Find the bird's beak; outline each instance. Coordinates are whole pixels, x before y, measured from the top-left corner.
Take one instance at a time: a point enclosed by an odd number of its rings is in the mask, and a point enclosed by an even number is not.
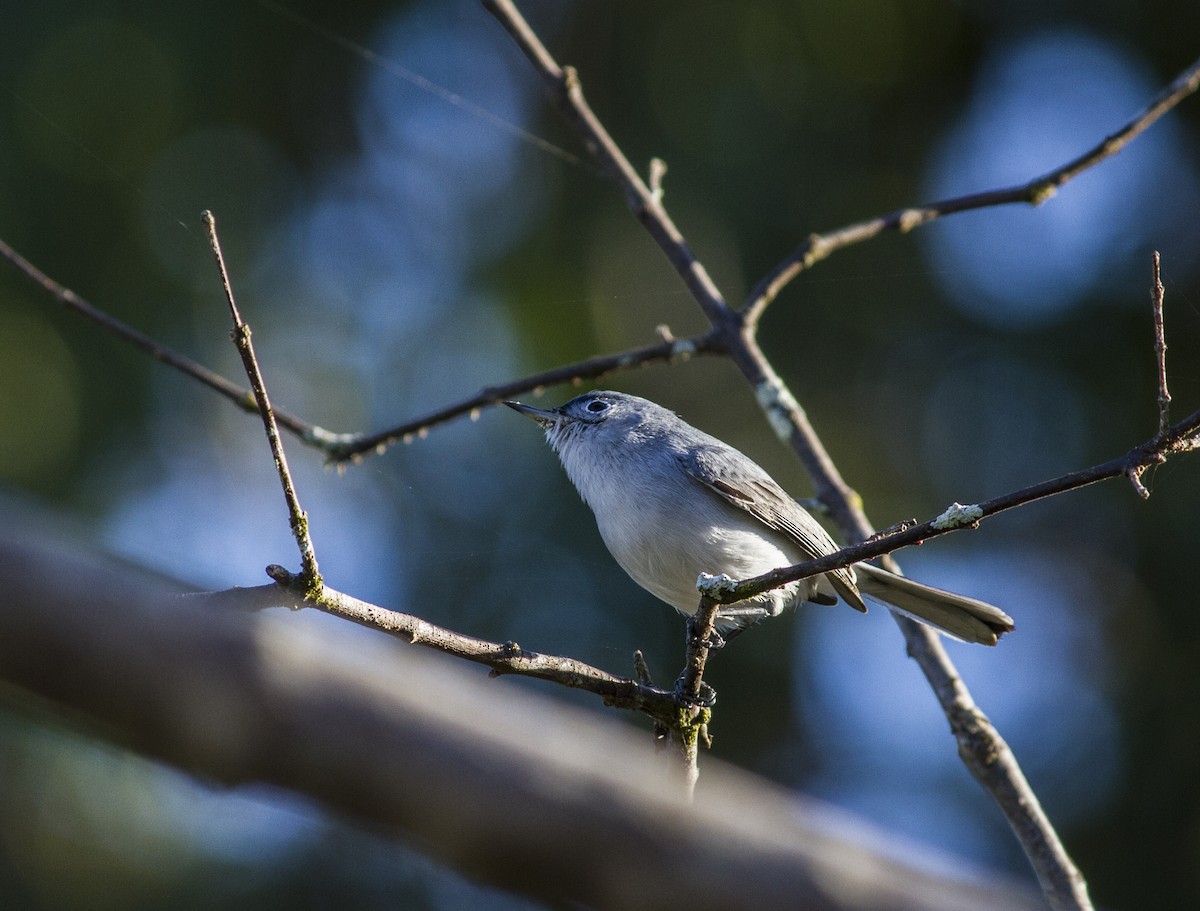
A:
[[[503,403],[519,413],[536,421],[543,426],[557,425],[563,421],[563,415],[556,411],[540,409],[514,401],[504,401]]]

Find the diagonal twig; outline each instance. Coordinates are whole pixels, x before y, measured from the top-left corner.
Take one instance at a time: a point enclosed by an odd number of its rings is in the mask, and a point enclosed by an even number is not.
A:
[[[675,363],[699,354],[710,354],[719,352],[719,340],[714,332],[680,339],[672,338],[663,326],[659,332],[665,336],[661,342],[608,355],[597,356],[505,383],[486,387],[471,396],[396,426],[368,435],[344,435],[342,441],[327,448],[331,462],[361,461],[370,452],[380,453],[392,444],[422,436],[434,426],[465,414],[475,415],[482,407],[492,406],[525,392],[539,391],[546,386],[577,383],[585,379],[597,379],[617,371],[659,363]]]
[[[81,315],[122,340],[140,349],[156,360],[173,368],[211,388],[247,412],[258,412],[258,406],[251,391],[241,387],[184,355],[157,341],[105,312],[47,275],[4,241],[0,239],[0,255],[37,286],[71,310]],[[321,446],[338,435],[309,424],[277,407],[274,412],[280,425],[312,445]]]
[[[318,590],[322,582],[309,530],[307,516],[301,508],[282,444],[275,416],[253,348],[250,327],[243,321],[236,304],[221,248],[213,214],[206,210],[202,216],[233,322],[232,338],[241,358],[257,402],[289,512],[289,522],[301,556],[302,574],[307,586]]]
[[[586,102],[576,71],[570,67],[560,67],[515,6],[510,0],[483,0],[483,5],[501,24],[533,65],[550,90],[559,108],[580,134],[585,144],[607,173],[623,190],[630,208],[668,258],[714,326],[729,322],[734,315],[721,293],[663,206],[661,181],[666,167],[659,158],[651,168],[655,189],[649,188]]]
[[[734,583],[721,579],[707,580],[699,585],[700,592],[715,602],[727,604],[743,600],[795,581],[882,556],[964,528],[976,528],[984,520],[1000,513],[1044,498],[1079,489],[1104,480],[1142,472],[1147,467],[1161,463],[1172,454],[1191,448],[1188,441],[1200,428],[1200,410],[1187,418],[1120,456],[1105,462],[971,505],[954,504],[939,516],[919,524],[904,527],[890,534],[881,534],[823,557],[779,569]]]
[[[1039,205],[1054,195],[1059,188],[1084,171],[1115,155],[1177,104],[1200,88],[1200,59],[1185,70],[1126,124],[1081,155],[1042,175],[1020,185],[957,197],[921,206],[902,208],[881,216],[822,234],[812,234],[780,263],[762,278],[749,295],[743,312],[748,324],[755,325],[765,309],[797,275],[838,250],[870,239],[887,230],[908,231],[942,217],[960,212],[1011,204]]]
[[[713,332],[682,338],[673,338],[665,327],[660,327],[661,342],[611,354],[594,357],[481,389],[474,394],[390,428],[374,433],[339,433],[311,424],[273,404],[277,424],[311,447],[326,453],[331,463],[360,462],[369,452],[379,453],[395,442],[425,435],[433,427],[520,394],[553,385],[570,384],[603,377],[622,370],[662,363],[676,363],[697,355],[707,355],[721,352],[720,338]],[[59,302],[162,363],[206,385],[243,410],[258,414],[258,404],[251,390],[242,387],[119,320],[44,273],[1,239],[0,257],[11,263],[20,273]]]

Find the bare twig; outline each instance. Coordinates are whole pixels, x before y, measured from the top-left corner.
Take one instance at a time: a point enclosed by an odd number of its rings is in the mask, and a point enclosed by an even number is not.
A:
[[[661,342],[611,354],[593,357],[501,384],[485,387],[472,395],[388,429],[371,434],[335,432],[316,426],[272,404],[277,423],[307,445],[326,453],[332,463],[359,462],[370,452],[380,453],[393,443],[421,437],[434,427],[525,392],[538,391],[547,386],[598,379],[617,371],[661,363],[675,363],[696,355],[707,355],[721,352],[721,339],[715,331],[678,340],[659,327]],[[247,412],[258,413],[258,405],[253,393],[104,312],[44,273],[0,239],[0,256],[52,297],[153,358],[206,385]]]
[[[903,208],[879,217],[847,226],[825,234],[813,234],[764,277],[749,294],[743,313],[748,324],[755,325],[764,310],[798,274],[838,250],[870,239],[887,230],[906,232],[944,216],[977,209],[1018,203],[1039,205],[1054,195],[1059,188],[1084,171],[1115,155],[1173,107],[1200,88],[1200,59],[1183,72],[1141,111],[1121,128],[1078,157],[1024,184],[953,198],[916,207]]]
[[[156,360],[181,372],[214,390],[245,411],[257,413],[258,406],[252,393],[185,356],[158,342],[93,305],[73,291],[48,276],[1,239],[0,256],[12,264],[20,273],[71,310],[83,316],[120,339],[140,349]],[[323,447],[339,436],[312,425],[277,407],[274,412],[280,425],[312,445]]]
[[[712,354],[720,350],[716,333],[710,333],[681,339],[665,336],[661,342],[609,355],[598,356],[509,382],[483,388],[474,395],[394,427],[368,435],[346,435],[341,443],[327,448],[332,462],[360,461],[371,452],[380,453],[389,446],[399,441],[408,442],[423,435],[436,425],[465,414],[476,414],[481,407],[491,406],[525,392],[539,391],[546,386],[580,382],[585,379],[596,379],[617,371],[659,363],[674,363],[698,354]]]
[[[608,174],[624,191],[628,205],[670,261],[714,326],[730,322],[734,315],[715,284],[663,207],[660,195],[648,187],[587,104],[576,71],[570,67],[560,67],[510,0],[483,0],[484,5],[508,32],[549,88],[558,106],[580,134],[585,144]]]
[[[975,528],[985,519],[1011,509],[1112,478],[1140,473],[1147,467],[1162,463],[1170,455],[1190,449],[1188,439],[1200,430],[1200,410],[1161,434],[1109,461],[968,506],[955,503],[938,517],[888,533],[880,534],[821,558],[782,568],[732,584],[724,579],[702,583],[701,592],[718,603],[734,603],[795,581],[894,552],[964,528]]]
[[[1153,282],[1151,292],[1154,333],[1154,347],[1157,369],[1158,399],[1158,438],[1168,435],[1171,396],[1168,389],[1166,363],[1166,349],[1164,319],[1164,296],[1165,292],[1161,277],[1160,252],[1154,251],[1152,259]]]
[[[251,603],[255,609],[277,606],[310,607],[390,635],[410,644],[423,646],[488,667],[495,676],[510,674],[540,679],[599,695],[607,705],[641,712],[672,729],[676,726],[678,704],[674,693],[656,687],[649,681],[621,677],[572,658],[544,654],[526,649],[514,642],[496,643],[457,633],[412,615],[391,610],[355,598],[322,584],[317,592],[310,592],[302,577],[273,564],[266,571],[277,584],[250,590],[259,594]],[[229,593],[217,592],[194,596],[218,602],[225,598],[246,604],[245,589]]]
[[[250,328],[242,319],[236,304],[221,248],[213,214],[206,210],[202,215],[233,322],[232,338],[241,358],[257,402],[288,508],[291,528],[301,555],[302,571],[306,586],[317,590],[322,585],[317,562],[309,531],[307,515],[301,509],[287,462],[275,417],[253,348]]]

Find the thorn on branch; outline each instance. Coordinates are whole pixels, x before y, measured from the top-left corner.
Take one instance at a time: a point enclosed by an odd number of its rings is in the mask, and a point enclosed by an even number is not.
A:
[[[573,66],[568,65],[562,67],[561,71],[562,75],[561,82],[565,93],[569,96],[577,96],[581,90],[581,84],[577,69]]]
[[[1132,485],[1136,493],[1144,500],[1150,499],[1150,492],[1141,480],[1142,474],[1144,473],[1146,466],[1137,466],[1126,471],[1126,476]]]
[[[661,158],[655,157],[650,160],[648,183],[651,195],[655,203],[661,204],[664,193],[662,182],[668,170],[667,164]]]
[[[633,658],[635,674],[640,683],[649,686],[654,686],[652,678],[643,653],[640,649],[635,651]]]

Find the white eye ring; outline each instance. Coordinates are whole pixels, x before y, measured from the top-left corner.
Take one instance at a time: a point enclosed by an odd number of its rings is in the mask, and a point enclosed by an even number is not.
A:
[[[587,411],[594,414],[599,414],[609,409],[610,405],[602,400],[596,399],[589,402],[586,407]]]

